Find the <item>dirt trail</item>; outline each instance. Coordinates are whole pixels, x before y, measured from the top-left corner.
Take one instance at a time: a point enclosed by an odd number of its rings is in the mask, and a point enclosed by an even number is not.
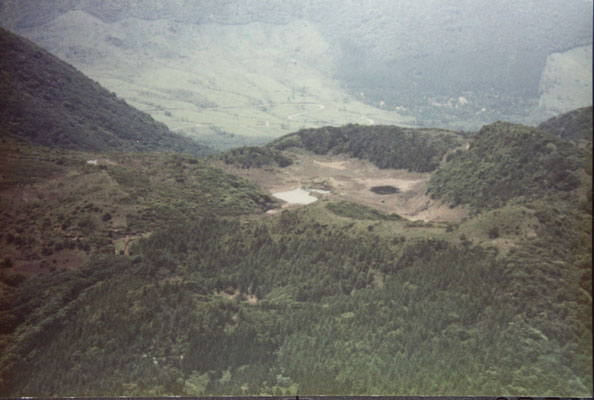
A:
[[[170,128],[171,131],[176,131],[181,130],[188,129],[196,127],[201,127],[206,126],[203,124],[195,124],[188,126],[184,127]]]
[[[310,110],[297,113],[289,115],[287,118],[289,120],[295,120],[295,117],[302,115],[309,114],[311,113],[320,111],[326,108],[323,104],[311,104],[317,106],[318,108],[314,110]]]
[[[344,162],[328,162],[318,161],[314,161],[314,163],[321,166],[338,170],[344,170],[347,168],[344,166]]]
[[[269,134],[265,132],[255,128],[242,124],[240,126],[243,128],[247,129],[259,134],[263,135],[267,135]]]

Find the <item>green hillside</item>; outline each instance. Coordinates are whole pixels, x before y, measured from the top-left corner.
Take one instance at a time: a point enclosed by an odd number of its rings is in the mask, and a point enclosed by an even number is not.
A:
[[[447,152],[459,146],[463,143],[460,136],[456,133],[451,131],[434,129],[409,129],[392,126],[366,126],[350,124],[342,127],[326,127],[315,129],[305,129],[282,137],[263,147],[250,147],[231,150],[218,157],[226,163],[246,168],[275,164],[283,167],[291,163],[287,156],[279,153],[284,150],[299,148],[307,150],[317,154],[343,154],[363,160],[368,160],[380,168],[405,169],[418,172],[428,172],[436,169]]]
[[[502,122],[485,126],[472,137],[445,130],[353,125],[302,130],[262,147],[243,147],[219,156],[225,162],[246,168],[290,164],[289,150],[353,157],[369,161],[381,168],[433,173],[427,184],[428,194],[453,206],[465,205],[472,211],[454,222],[413,221],[353,202],[324,200],[299,208],[265,215],[277,202],[246,180],[224,172],[194,155],[134,150],[169,149],[200,150],[119,101],[87,79],[24,40],[1,31],[3,88],[0,156],[0,397],[23,396],[305,395],[312,394],[387,395],[592,396],[592,244],[591,149],[538,129]]]
[[[437,393],[445,395],[589,395],[591,372],[591,277],[588,250],[588,219],[564,208],[538,212],[538,238],[501,233],[518,241],[508,255],[502,255],[493,247],[473,244],[443,227],[412,227],[402,220],[337,217],[322,203],[273,218],[245,223],[213,217],[166,228],[137,244],[134,256],[96,256],[84,269],[56,272],[21,284],[18,289],[3,299],[2,395],[65,395],[88,396],[118,395],[313,394],[384,394],[397,395]]]
[[[0,135],[26,139],[32,142],[49,146],[90,151],[111,149],[126,150],[175,150],[195,154],[204,153],[206,148],[197,145],[194,141],[172,133],[165,125],[156,122],[147,114],[138,111],[70,66],[29,41],[0,28],[0,87],[3,94],[0,100]]]
[[[538,128],[545,131],[553,133],[565,139],[570,139],[575,141],[584,140],[592,142],[593,132],[593,108],[591,106],[578,109],[552,118],[540,124]]]
[[[528,201],[551,197],[568,200],[580,185],[581,179],[585,179],[583,169],[588,167],[589,160],[587,151],[549,133],[525,126],[498,122],[484,127],[475,135],[468,151],[458,152],[451,157],[449,162],[433,175],[428,184],[428,193],[434,198],[439,198],[454,206],[461,204],[470,205],[475,211],[486,210],[500,207],[513,199]]]
[[[0,217],[0,242],[2,260],[8,260],[15,270],[28,275],[64,268],[74,268],[84,265],[89,258],[96,254],[124,252],[128,244],[155,230],[171,224],[213,214],[229,216],[262,212],[276,205],[275,201],[252,184],[236,176],[228,174],[193,156],[178,154],[144,153],[82,153],[31,145],[4,139],[0,145],[0,199],[2,206]]]

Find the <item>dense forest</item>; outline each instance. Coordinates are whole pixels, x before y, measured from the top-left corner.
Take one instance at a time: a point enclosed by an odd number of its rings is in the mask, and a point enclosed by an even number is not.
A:
[[[434,177],[449,173],[463,195],[464,184],[475,176],[492,177],[492,185],[505,185],[510,196],[484,195],[482,203],[471,203],[476,215],[456,225],[415,222],[349,202],[322,201],[300,209],[282,212],[278,217],[240,220],[218,217],[216,211],[195,220],[168,224],[132,247],[130,255],[96,254],[83,268],[56,271],[16,283],[2,298],[0,319],[2,328],[1,393],[8,395],[30,395],[297,394],[439,394],[589,395],[592,357],[591,206],[582,185],[592,170],[585,169],[588,152],[571,143],[532,128],[509,124],[493,124],[477,134],[467,152],[452,155]],[[509,182],[505,173],[525,153],[556,169],[545,169],[546,174],[571,173],[577,177],[569,187],[538,173],[529,160],[522,160],[524,176]],[[541,182],[532,188],[540,195],[527,195],[527,182]],[[464,162],[466,175],[455,174]],[[435,192],[445,198],[451,189]]]
[[[421,227],[409,229],[404,221],[375,221],[333,217],[324,204],[283,214],[278,219],[242,223],[213,217],[164,229],[139,243],[134,257],[101,256],[79,270],[59,271],[24,283],[2,302],[2,322],[4,337],[2,381],[2,393],[36,395],[271,394],[319,393],[382,394],[584,394],[589,391],[591,323],[591,281],[586,232],[576,235],[573,226],[586,228],[580,218],[567,211],[541,211],[536,214],[542,230],[537,238],[523,240],[503,257],[496,248],[475,245],[442,228],[430,232]],[[548,229],[560,225],[561,233]]]
[[[508,200],[521,198],[528,201],[550,196],[556,197],[560,196],[567,201],[572,195],[572,191],[579,187],[582,180],[589,181],[591,177],[591,151],[584,150],[569,142],[551,134],[529,127],[507,123],[495,123],[484,127],[474,136],[468,151],[459,151],[451,155],[447,164],[432,176],[428,186],[428,191],[432,196],[446,200],[453,206],[460,204],[469,204],[475,211],[502,207]],[[585,168],[590,172],[589,177],[584,174]]]
[[[343,154],[371,162],[380,168],[403,169],[419,172],[429,172],[435,170],[446,153],[462,144],[460,134],[452,131],[433,129],[409,129],[392,126],[366,126],[350,124],[340,127],[326,127],[315,129],[304,129],[282,137],[263,147],[243,147],[228,151],[216,157],[227,163],[243,168],[256,168],[265,165],[277,165],[281,167],[290,165],[292,161],[288,155],[281,153],[285,149],[303,149],[316,154]]]
[[[373,126],[347,125],[342,127],[327,127],[316,129],[305,129],[278,139],[271,144],[274,149],[282,150],[293,147],[303,148],[317,154],[346,154],[353,157],[370,161],[380,168],[405,169],[418,172],[428,172],[436,169],[445,153],[449,150],[462,144],[459,137],[455,132],[443,130],[419,129],[408,129],[392,126]]]

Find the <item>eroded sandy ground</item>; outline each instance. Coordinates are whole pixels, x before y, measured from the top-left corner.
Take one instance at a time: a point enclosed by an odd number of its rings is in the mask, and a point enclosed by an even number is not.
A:
[[[308,154],[301,152],[292,152],[288,154],[295,161],[292,165],[284,168],[270,167],[247,169],[240,169],[220,164],[225,169],[252,181],[271,194],[290,190],[300,187],[307,189],[320,189],[331,190],[330,194],[322,196],[327,198],[348,200],[373,207],[389,213],[396,213],[412,220],[437,221],[459,221],[467,214],[465,210],[460,208],[451,209],[446,205],[425,195],[429,173],[419,173],[402,170],[380,169],[368,162],[346,157],[343,155],[323,156]],[[377,194],[371,191],[372,186],[393,186],[399,189],[399,193],[384,195]],[[285,204],[284,208],[295,207]]]

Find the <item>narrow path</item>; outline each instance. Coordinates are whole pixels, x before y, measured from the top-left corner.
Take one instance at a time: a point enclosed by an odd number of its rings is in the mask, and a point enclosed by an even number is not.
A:
[[[295,120],[295,117],[323,110],[324,108],[325,110],[325,106],[321,104],[313,104],[316,105],[318,108],[314,110],[305,111],[289,115],[287,118],[289,120]]]
[[[203,124],[196,124],[189,126],[185,127],[181,127],[173,128],[169,129],[172,131],[182,130],[191,128],[196,127],[201,127],[206,126]]]
[[[246,126],[248,125],[241,124],[240,127],[247,129],[252,131],[263,135],[267,135],[267,133],[252,127]]]

